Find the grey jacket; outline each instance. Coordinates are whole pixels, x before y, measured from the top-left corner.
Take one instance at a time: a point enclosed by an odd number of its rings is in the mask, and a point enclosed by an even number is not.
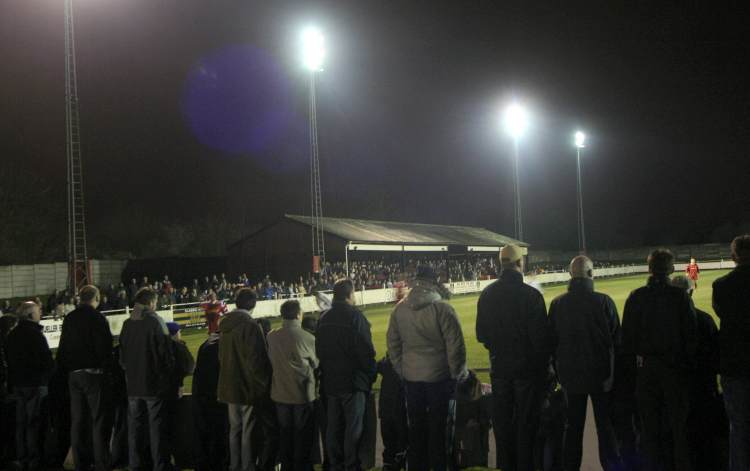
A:
[[[463,378],[466,374],[466,350],[460,322],[452,306],[442,300],[436,286],[428,282],[417,281],[407,297],[397,305],[390,318],[387,335],[388,353],[396,373],[405,380],[413,382],[437,382],[446,380]]]
[[[311,402],[317,398],[316,387],[315,370],[318,366],[318,360],[315,350],[315,336],[301,328],[301,320],[284,320],[282,327],[272,330],[267,337],[268,349],[273,372],[272,376],[271,397],[274,402],[285,404],[303,404]]]

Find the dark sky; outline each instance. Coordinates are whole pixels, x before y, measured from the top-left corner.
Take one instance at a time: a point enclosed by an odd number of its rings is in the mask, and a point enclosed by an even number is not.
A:
[[[521,178],[526,239],[537,247],[574,248],[576,244],[575,156],[571,134],[579,126],[590,136],[584,155],[585,210],[591,248],[715,240],[750,220],[750,89],[750,53],[745,14],[695,2],[534,2],[459,1],[447,2],[261,2],[213,0],[75,0],[81,118],[89,226],[101,236],[113,219],[195,224],[211,215],[236,233],[277,219],[284,213],[308,213],[307,80],[297,58],[298,32],[307,24],[319,25],[326,33],[329,56],[318,83],[318,117],[325,215],[481,226],[511,235],[513,230],[511,145],[499,126],[502,107],[514,96],[528,105],[532,124],[521,145]],[[65,185],[63,10],[61,0],[3,0],[0,4],[1,154],[33,165],[40,178]],[[64,213],[64,194],[55,199]]]

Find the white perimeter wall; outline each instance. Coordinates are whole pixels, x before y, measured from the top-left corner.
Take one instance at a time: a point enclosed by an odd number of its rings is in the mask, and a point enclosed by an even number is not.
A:
[[[45,264],[0,266],[0,299],[37,296],[52,293],[56,290],[63,290],[67,288],[67,262]],[[122,273],[127,263],[127,260],[91,260],[91,270],[92,282],[98,285],[115,284],[120,283]]]
[[[360,291],[355,294],[356,305],[361,306],[396,302],[398,289],[392,288],[384,288]],[[599,278],[644,273],[648,273],[648,267],[644,265],[594,269],[594,278]],[[444,284],[453,294],[464,294],[480,292],[495,280],[481,280]],[[280,316],[280,307],[287,299],[259,301],[253,313],[253,318],[270,317]],[[525,283],[541,285],[567,282],[570,278],[569,273],[547,273],[538,275],[525,277]],[[44,327],[44,332],[51,348],[58,348],[62,320],[47,319],[40,322]],[[123,323],[129,316],[129,311],[106,315],[113,335],[119,335]],[[304,312],[314,312],[320,310],[314,296],[307,296],[298,299]],[[721,261],[700,264],[702,270],[727,269],[735,268],[734,262]],[[162,310],[157,312],[166,322],[173,321],[175,313],[171,310]],[[675,269],[676,273],[684,272],[686,264],[676,264]],[[232,310],[236,307],[231,303],[228,308]]]

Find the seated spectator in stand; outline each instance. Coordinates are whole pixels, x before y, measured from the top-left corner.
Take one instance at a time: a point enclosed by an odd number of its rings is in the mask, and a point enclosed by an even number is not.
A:
[[[281,307],[282,326],[270,332],[267,337],[269,353],[273,373],[272,378],[271,397],[275,404],[281,439],[280,444],[280,458],[282,470],[312,470],[311,454],[315,431],[314,402],[317,398],[317,393],[315,371],[318,366],[318,360],[315,351],[315,337],[301,328],[302,311],[298,301],[286,301]]]
[[[189,295],[188,288],[184,286],[180,289],[180,290],[175,296],[175,304],[181,304],[188,303],[189,301]]]
[[[42,404],[48,393],[48,385],[53,369],[53,358],[46,339],[39,324],[41,317],[41,309],[36,303],[28,301],[21,304],[17,310],[18,323],[8,336],[5,349],[8,365],[8,384],[16,398],[16,465],[18,469],[33,471],[41,469],[42,463],[42,434],[41,426],[43,422],[41,415]]]
[[[174,370],[175,359],[171,341],[165,322],[156,313],[157,294],[150,288],[141,288],[135,296],[135,305],[128,319],[124,322],[119,339],[120,353],[120,363],[125,372],[128,395],[129,418],[128,422],[129,442],[129,465],[132,470],[142,470],[149,461],[145,454],[150,449],[153,471],[167,471],[170,467],[168,436],[168,423],[166,399],[170,397],[171,380],[169,372]]]
[[[196,471],[224,471],[227,467],[229,425],[227,411],[227,405],[217,401],[217,390],[220,369],[219,360],[219,348],[220,336],[218,330],[218,324],[215,328],[207,324],[208,337],[201,345],[198,350],[192,385],[193,405],[193,413],[197,431],[198,447]]]
[[[112,307],[115,310],[120,310],[125,309],[128,305],[127,295],[126,291],[123,289],[118,292],[118,295],[113,304]]]

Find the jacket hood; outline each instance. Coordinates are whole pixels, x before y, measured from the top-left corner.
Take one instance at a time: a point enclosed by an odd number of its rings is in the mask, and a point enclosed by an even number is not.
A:
[[[212,332],[214,333],[210,333],[206,341],[204,342],[209,345],[210,345],[214,344],[218,342],[220,338],[220,336],[218,332]]]
[[[412,310],[420,310],[429,305],[441,300],[442,298],[438,291],[438,287],[429,282],[417,280],[408,295],[405,301]]]
[[[150,312],[153,313],[148,306],[136,303],[130,313],[129,318],[134,321],[138,320],[142,320],[146,314]]]
[[[237,309],[224,316],[219,325],[219,332],[224,333],[230,332],[239,326],[251,320],[251,316],[249,311],[244,310],[240,309]]]

